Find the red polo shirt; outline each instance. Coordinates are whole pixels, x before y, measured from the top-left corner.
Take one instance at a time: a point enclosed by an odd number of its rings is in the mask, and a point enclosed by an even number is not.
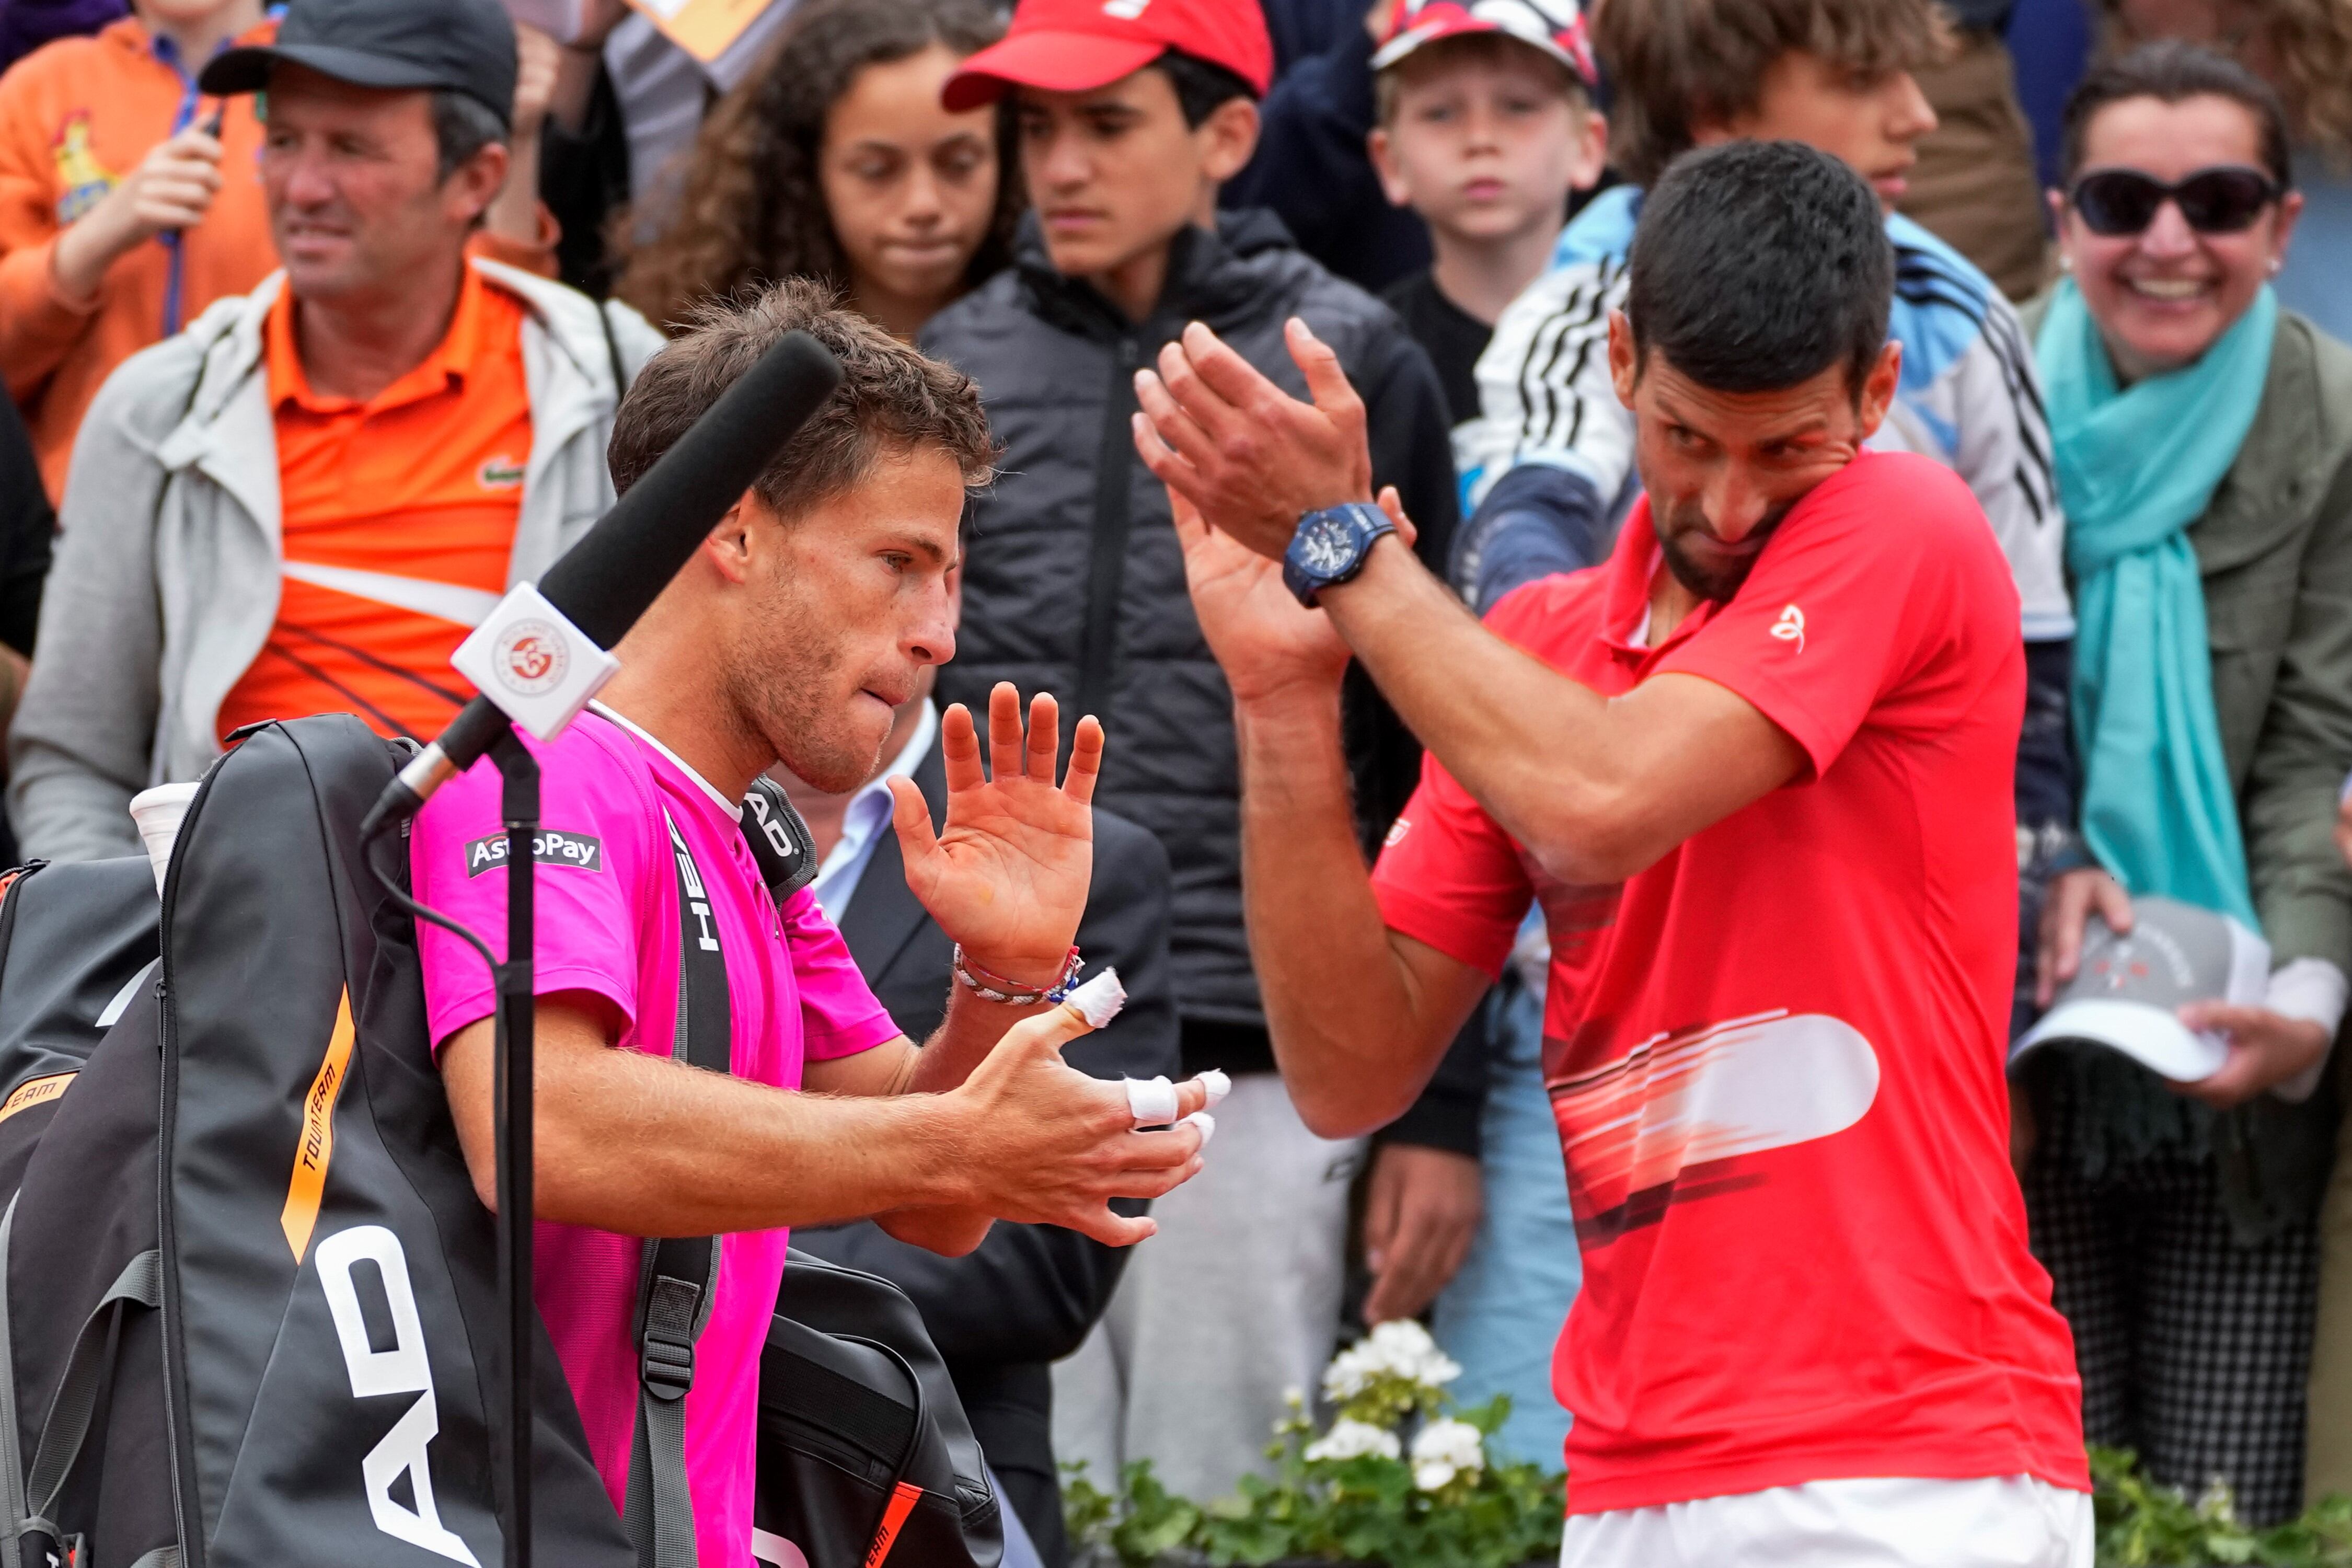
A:
[[[1979,509],[1949,470],[1909,455],[1864,455],[1791,510],[1733,600],[1699,606],[1659,648],[1641,645],[1658,552],[1644,500],[1602,567],[1528,585],[1489,616],[1496,633],[1606,696],[1666,671],[1706,677],[1753,704],[1803,747],[1807,775],[1701,832],[1616,889],[1570,888],[1547,876],[1432,757],[1373,876],[1388,925],[1465,962],[1497,973],[1531,894],[1545,907],[1555,952],[1546,1024],[1546,1068],[1583,1251],[1584,1283],[1555,1353],[1555,1386],[1576,1422],[1567,1443],[1570,1512],[1606,1511],[1846,1477],[2030,1477],[2088,1490],[2071,1338],[2028,1247],[2023,1205],[2010,1167],[2003,1054],[2017,931],[2012,773],[2025,686],[2015,588]]]

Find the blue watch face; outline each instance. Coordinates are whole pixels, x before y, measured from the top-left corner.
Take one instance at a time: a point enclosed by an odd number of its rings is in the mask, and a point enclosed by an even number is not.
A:
[[[1318,517],[1297,537],[1299,563],[1311,574],[1322,578],[1347,567],[1354,558],[1357,542],[1353,532],[1341,519],[1326,516]]]

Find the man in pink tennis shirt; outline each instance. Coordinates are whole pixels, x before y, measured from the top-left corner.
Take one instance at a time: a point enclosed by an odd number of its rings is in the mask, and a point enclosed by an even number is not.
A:
[[[2025,679],[2015,590],[1982,511],[1949,471],[1910,455],[1864,452],[1903,372],[1887,330],[1897,269],[1871,188],[1839,161],[1792,142],[1740,142],[1678,160],[1646,199],[1608,351],[1616,394],[1633,412],[1643,493],[1603,565],[1523,585],[1478,625],[1389,534],[1399,509],[1371,504],[1360,405],[1323,346],[1293,331],[1313,405],[1287,399],[1196,326],[1139,389],[1139,447],[1175,494],[1194,604],[1234,690],[1244,763],[1247,917],[1285,1079],[1307,1123],[1329,1137],[1376,1125],[1410,1101],[1506,955],[1531,897],[1542,904],[1552,945],[1543,1051],[1585,1276],[1553,1358],[1554,1387],[1572,1416],[1561,1568],[1837,1563],[1855,1568],[2090,1568],[2094,1529],[2071,1340],[2028,1247],[2022,1201],[2008,1163],[2004,1052],[2015,941],[2013,767]],[[1349,839],[1336,694],[1351,651],[1429,749],[1422,783],[1369,874]]]
[[[910,887],[963,952],[963,972],[940,1030],[920,1049],[898,1033],[805,889],[777,908],[740,834],[741,800],[756,777],[779,761],[822,788],[848,789],[872,772],[897,705],[954,647],[950,586],[967,489],[990,477],[993,448],[972,384],[797,282],[743,305],[717,306],[646,364],[618,414],[608,456],[623,491],[784,331],[811,331],[843,364],[841,387],[718,528],[617,650],[624,665],[599,703],[539,754],[545,776],[538,877],[537,1298],[615,1508],[625,1505],[640,1397],[635,1310],[645,1237],[720,1236],[719,1278],[686,1403],[686,1457],[698,1561],[707,1568],[750,1568],[759,1355],[783,1269],[788,1226],[872,1216],[900,1238],[954,1255],[976,1247],[993,1217],[1066,1225],[1114,1246],[1142,1240],[1152,1222],[1112,1212],[1110,1199],[1158,1197],[1198,1170],[1202,1128],[1139,1132],[1126,1093],[1063,1065],[1057,1048],[1084,1027],[1046,995],[1068,978],[1091,867],[1090,798],[1103,739],[1091,718],[1076,728],[1066,781],[1057,786],[1058,715],[1043,696],[1024,719],[1009,684],[992,694],[992,767],[984,771],[971,716],[959,705],[942,719],[948,824],[936,837],[919,791],[898,788],[896,818]],[[430,1021],[462,1146],[485,1203],[493,1201],[492,984],[477,954],[436,926],[419,929]],[[483,932],[504,931],[502,830],[495,771],[481,765],[439,792],[416,821],[411,853],[416,896]],[[725,960],[732,1074],[698,1071],[670,1058],[681,1006],[680,871],[674,843],[690,856]],[[1202,1110],[1204,1088],[1179,1085],[1179,1114]]]

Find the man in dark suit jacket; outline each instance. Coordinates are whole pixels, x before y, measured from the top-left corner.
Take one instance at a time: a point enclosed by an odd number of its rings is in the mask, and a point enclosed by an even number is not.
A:
[[[979,1249],[961,1258],[943,1258],[894,1240],[871,1223],[793,1233],[795,1247],[891,1279],[912,1298],[948,1366],[990,1466],[1047,1568],[1063,1568],[1068,1557],[1052,1440],[1050,1363],[1076,1350],[1105,1310],[1129,1255],[1064,1228],[998,1222]],[[895,761],[849,798],[816,796],[797,780],[784,780],[828,860],[815,887],[872,989],[910,1038],[925,1038],[941,1019],[949,996],[952,944],[907,888],[898,845],[884,812],[857,799],[892,772],[911,774],[939,824],[945,816],[944,769],[924,697],[907,706],[882,754]],[[1072,1066],[1100,1078],[1176,1076],[1179,1063],[1177,1024],[1168,972],[1169,860],[1153,834],[1097,807],[1092,885],[1077,939],[1087,976],[1116,966],[1129,1000],[1113,1024],[1071,1043],[1064,1054]]]

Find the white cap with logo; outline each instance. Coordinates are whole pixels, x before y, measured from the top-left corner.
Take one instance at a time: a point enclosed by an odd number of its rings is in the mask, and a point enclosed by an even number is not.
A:
[[[2200,1000],[2258,1005],[2263,999],[2270,971],[2270,948],[2263,937],[2232,918],[2167,898],[2151,896],[2133,900],[2133,930],[2119,935],[2095,915],[2086,931],[2079,971],[2041,1020],[2015,1043],[2011,1054],[2011,1066],[2039,1046],[2062,1041],[2088,1043],[2118,1051],[2170,1080],[2193,1083],[2215,1073],[2227,1059],[2227,1040],[2219,1033],[2192,1031],[2177,1016],[2180,1005]]]

